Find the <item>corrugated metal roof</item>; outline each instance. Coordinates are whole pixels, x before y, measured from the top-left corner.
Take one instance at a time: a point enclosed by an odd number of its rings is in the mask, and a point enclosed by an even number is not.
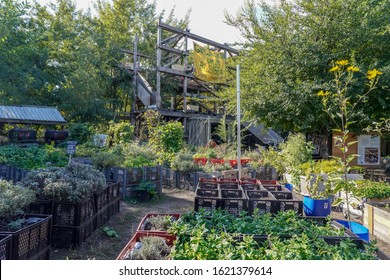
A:
[[[255,126],[251,125],[247,122],[244,122],[243,125],[248,128],[249,131],[265,144],[274,145],[283,142],[283,138],[273,130],[271,129],[266,130],[263,125]]]
[[[51,124],[66,123],[66,121],[59,111],[55,108],[51,107],[29,106],[6,106],[0,105],[0,122],[13,123],[28,123],[47,124]]]

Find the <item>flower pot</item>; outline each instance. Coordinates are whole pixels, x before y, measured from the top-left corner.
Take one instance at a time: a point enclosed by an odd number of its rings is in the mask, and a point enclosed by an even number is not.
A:
[[[207,158],[203,157],[201,158],[194,158],[194,162],[199,165],[205,165],[207,162]]]
[[[306,216],[327,216],[331,213],[332,199],[333,198],[323,199],[314,199],[309,196],[304,196],[303,200],[304,212]]]
[[[288,189],[291,193],[293,190],[293,184],[289,183],[287,183],[284,185],[286,189]]]
[[[345,228],[349,229],[355,234],[363,240],[369,242],[369,232],[368,228],[357,222],[352,221],[350,222],[349,222],[345,220],[336,220],[336,222],[344,226]]]

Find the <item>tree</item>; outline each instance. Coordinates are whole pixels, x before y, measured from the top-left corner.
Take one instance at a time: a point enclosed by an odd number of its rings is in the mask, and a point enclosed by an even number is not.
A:
[[[389,29],[390,15],[386,12],[390,7],[389,1],[383,0],[325,0],[298,0],[292,1],[282,0],[279,5],[272,6],[263,1],[258,5],[248,0],[235,16],[227,15],[226,19],[227,23],[240,29],[245,41],[242,45],[242,53],[240,57],[242,66],[241,90],[242,94],[242,107],[246,117],[255,119],[264,124],[279,130],[308,132],[313,131],[326,131],[332,127],[330,119],[322,110],[322,106],[316,98],[316,93],[329,79],[330,74],[327,70],[331,61],[350,57],[354,64],[364,70],[376,68],[385,73],[378,86],[380,90],[377,94],[369,97],[364,104],[360,104],[352,118],[355,122],[351,129],[360,130],[373,120],[388,116],[389,106],[388,84],[390,75],[386,70],[390,68],[390,50],[386,47],[390,42],[390,34]],[[361,89],[361,85],[357,85],[355,89]]]
[[[39,42],[43,36],[42,30],[35,28],[31,19],[31,6],[24,2],[8,0],[1,0],[0,3],[0,97],[0,104],[20,105],[18,104],[38,104],[42,101],[45,84],[48,78],[45,68],[48,57],[48,53],[46,49],[40,47]]]

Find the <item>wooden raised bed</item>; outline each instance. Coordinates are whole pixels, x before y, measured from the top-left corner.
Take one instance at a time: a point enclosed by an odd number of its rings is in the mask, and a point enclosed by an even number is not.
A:
[[[366,203],[364,209],[364,225],[369,228],[370,233],[384,241],[390,244],[390,212],[383,210],[376,206]]]

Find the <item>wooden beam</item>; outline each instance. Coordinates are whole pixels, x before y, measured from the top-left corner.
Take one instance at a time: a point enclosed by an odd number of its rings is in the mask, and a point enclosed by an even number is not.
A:
[[[169,68],[159,66],[161,67],[157,67],[157,72],[163,72],[169,74],[185,77],[193,79],[196,78],[191,74],[190,74]]]
[[[127,54],[129,54],[134,55],[134,51],[125,49],[121,49],[121,51]],[[139,53],[137,53],[138,58],[139,57],[150,58],[149,56]]]
[[[180,49],[176,49],[168,46],[162,45],[161,44],[156,47],[161,49],[161,50],[183,56],[188,55],[188,52],[179,50]]]
[[[200,36],[181,29],[179,28],[174,27],[164,23],[160,22],[158,26],[165,30],[173,33],[185,35],[186,36],[190,39],[204,43],[227,51],[231,53],[233,53],[237,55],[239,53],[237,49],[232,48],[225,44],[221,44],[217,42],[210,40]]]
[[[166,38],[160,42],[163,44],[169,44],[173,42],[177,43],[183,36],[182,34],[176,34],[176,35]]]

